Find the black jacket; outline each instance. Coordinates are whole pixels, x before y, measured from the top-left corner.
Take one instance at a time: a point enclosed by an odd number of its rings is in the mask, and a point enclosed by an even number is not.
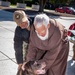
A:
[[[23,41],[26,41],[24,42],[29,43],[30,31],[26,29],[21,29],[21,27],[17,26],[15,30],[14,41],[14,47],[16,60],[18,64],[23,63]],[[30,28],[32,24],[32,23],[31,19],[30,22]]]

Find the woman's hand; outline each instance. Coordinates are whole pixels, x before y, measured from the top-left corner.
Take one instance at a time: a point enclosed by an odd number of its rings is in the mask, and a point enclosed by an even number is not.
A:
[[[22,66],[22,64],[18,64],[18,71]]]

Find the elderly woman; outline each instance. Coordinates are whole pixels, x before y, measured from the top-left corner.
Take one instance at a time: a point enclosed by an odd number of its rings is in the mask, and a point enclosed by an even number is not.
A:
[[[42,67],[41,65],[41,69],[35,70],[34,69],[34,73],[40,75],[40,74],[47,75],[65,75],[66,68],[68,55],[69,49],[69,41],[68,43],[67,39],[64,39],[68,36],[63,34],[65,34],[64,30],[65,30],[63,26],[58,22],[55,20],[51,19],[45,14],[40,14],[36,15],[36,16],[34,20],[34,26],[32,26],[30,36],[30,40],[29,44],[28,51],[26,58],[26,61],[24,64],[22,67],[23,71],[24,69],[24,67],[23,66],[24,66],[26,62],[30,61],[35,61],[34,65],[35,63],[40,64],[46,63],[43,65],[45,65],[42,69]]]
[[[25,48],[25,44],[24,44],[25,42],[28,46],[30,34],[30,30],[32,23],[31,19],[27,17],[26,13],[22,10],[16,10],[13,15],[13,18],[17,25],[16,30],[15,28],[14,42],[14,47],[16,60],[18,65],[18,69],[21,67],[24,60],[23,59],[23,54],[26,55],[23,53],[23,49],[26,50]],[[25,50],[25,52],[26,52],[26,51]]]

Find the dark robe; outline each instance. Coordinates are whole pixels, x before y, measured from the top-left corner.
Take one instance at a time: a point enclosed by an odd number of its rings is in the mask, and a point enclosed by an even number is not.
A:
[[[66,38],[66,41],[65,39],[66,37],[64,35],[64,27],[59,23],[54,20],[50,20],[50,28],[48,29],[49,33],[48,39],[44,40],[42,40],[39,38],[38,37],[35,31],[35,29],[36,28],[32,27],[30,35],[30,41],[28,49],[28,53],[26,59],[28,61],[33,60],[37,60],[39,64],[40,63],[45,62],[46,64],[46,68],[45,66],[46,73],[42,75],[65,75],[65,73],[67,62],[68,55],[69,49],[69,43]]]

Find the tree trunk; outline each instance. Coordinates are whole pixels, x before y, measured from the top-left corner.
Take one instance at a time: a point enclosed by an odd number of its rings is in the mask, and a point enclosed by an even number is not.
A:
[[[39,12],[43,12],[45,5],[47,1],[48,0],[39,0],[40,8],[39,7]]]

